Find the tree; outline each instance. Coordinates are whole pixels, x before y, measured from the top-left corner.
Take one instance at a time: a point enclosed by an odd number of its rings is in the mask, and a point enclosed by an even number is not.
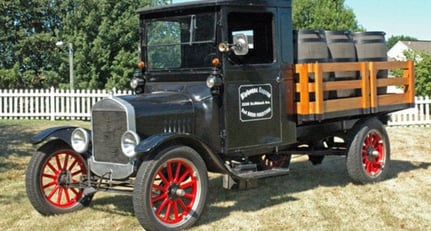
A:
[[[423,52],[410,51],[406,51],[405,55],[408,60],[412,60],[414,61],[415,71],[415,87],[416,95],[419,96],[427,96],[431,95],[431,54]]]
[[[55,46],[53,39],[54,31],[62,25],[58,17],[58,2],[53,0],[23,1],[15,0],[5,1],[0,3],[0,84],[0,88],[32,88],[40,86],[43,79],[47,82],[56,78],[55,72],[58,62],[58,55],[54,52]]]
[[[0,2],[0,88],[44,88],[52,86],[65,88],[69,88],[69,66],[67,54],[68,50],[56,47],[55,43],[60,40],[73,44],[74,51],[75,83],[75,88],[101,88],[110,87],[125,88],[128,84],[131,74],[137,62],[137,54],[139,35],[139,20],[135,10],[149,4],[151,0],[126,0],[122,1],[106,0],[76,0],[72,1],[44,0],[10,0]]]
[[[141,0],[126,0],[122,1],[104,0],[76,0],[71,3],[68,13],[63,20],[64,28],[59,34],[59,37],[74,44],[75,64],[75,80],[77,88],[88,88],[93,89],[110,88],[115,87],[119,89],[128,87],[129,80],[138,61],[139,25],[139,21],[138,16],[135,12],[137,8],[147,5],[151,1]],[[60,69],[63,73],[67,71],[67,66],[63,65]]]
[[[399,35],[397,36],[391,36],[387,41],[386,45],[388,50],[392,48],[398,41],[416,41],[419,39],[409,36],[403,35]]]
[[[346,8],[344,5],[344,0],[295,0],[293,3],[293,24],[295,29],[313,29],[336,30],[345,30],[356,31],[363,30],[358,24],[354,13],[352,9]]]

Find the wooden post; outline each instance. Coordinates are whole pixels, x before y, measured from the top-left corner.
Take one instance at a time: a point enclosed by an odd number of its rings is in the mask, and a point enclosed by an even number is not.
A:
[[[377,91],[377,71],[375,67],[374,62],[369,62],[368,67],[369,65],[369,70],[370,88],[370,102],[371,112],[373,112],[378,108]]]
[[[360,65],[360,69],[361,87],[361,94],[362,92],[361,103],[362,107],[365,113],[369,113],[370,103],[370,79],[369,72],[367,67],[367,63],[363,62],[362,62],[358,65]]]
[[[407,61],[407,70],[404,71],[404,76],[408,76],[408,85],[407,90],[408,100],[411,102],[409,103],[414,103],[415,95],[415,85],[414,81],[415,77],[414,69],[414,65],[413,61],[409,60],[411,61]]]
[[[315,99],[316,103],[315,110],[315,114],[321,115],[321,113],[322,115],[324,110],[323,105],[323,98],[324,100],[323,93],[323,73],[321,65],[322,64],[316,63],[314,64],[313,65],[313,70],[315,77]]]
[[[300,64],[300,81],[299,79],[300,85],[300,102],[301,110],[302,114],[309,114],[310,112],[309,103],[310,105],[309,96],[309,83],[308,64]]]

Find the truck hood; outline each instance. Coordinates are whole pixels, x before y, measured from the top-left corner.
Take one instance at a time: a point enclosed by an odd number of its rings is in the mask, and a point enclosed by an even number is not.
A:
[[[154,93],[135,96],[123,96],[121,98],[131,104],[135,111],[136,125],[137,132],[142,136],[147,137],[153,134],[164,132],[169,132],[192,133],[195,127],[194,114],[194,110],[193,100],[188,95],[175,92],[158,92]]]

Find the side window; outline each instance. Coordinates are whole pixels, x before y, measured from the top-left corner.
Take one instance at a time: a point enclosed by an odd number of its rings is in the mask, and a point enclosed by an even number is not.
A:
[[[234,57],[242,64],[249,64],[270,63],[274,62],[273,31],[273,13],[247,13],[233,12],[228,15],[229,44],[233,42],[233,35],[241,33],[246,35],[248,38],[249,53],[244,56],[240,56]]]

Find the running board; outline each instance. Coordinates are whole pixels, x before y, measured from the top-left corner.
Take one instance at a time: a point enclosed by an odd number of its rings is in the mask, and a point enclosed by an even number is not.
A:
[[[268,170],[249,172],[243,172],[236,175],[238,178],[247,179],[258,179],[270,177],[285,175],[290,171],[289,168],[273,168]]]
[[[258,187],[257,186],[257,180],[259,179],[277,176],[280,176],[288,174],[290,172],[289,168],[273,168],[268,170],[258,171],[242,172],[231,176],[226,174],[223,177],[223,188],[228,189],[239,188],[237,189],[244,190],[249,189]]]

